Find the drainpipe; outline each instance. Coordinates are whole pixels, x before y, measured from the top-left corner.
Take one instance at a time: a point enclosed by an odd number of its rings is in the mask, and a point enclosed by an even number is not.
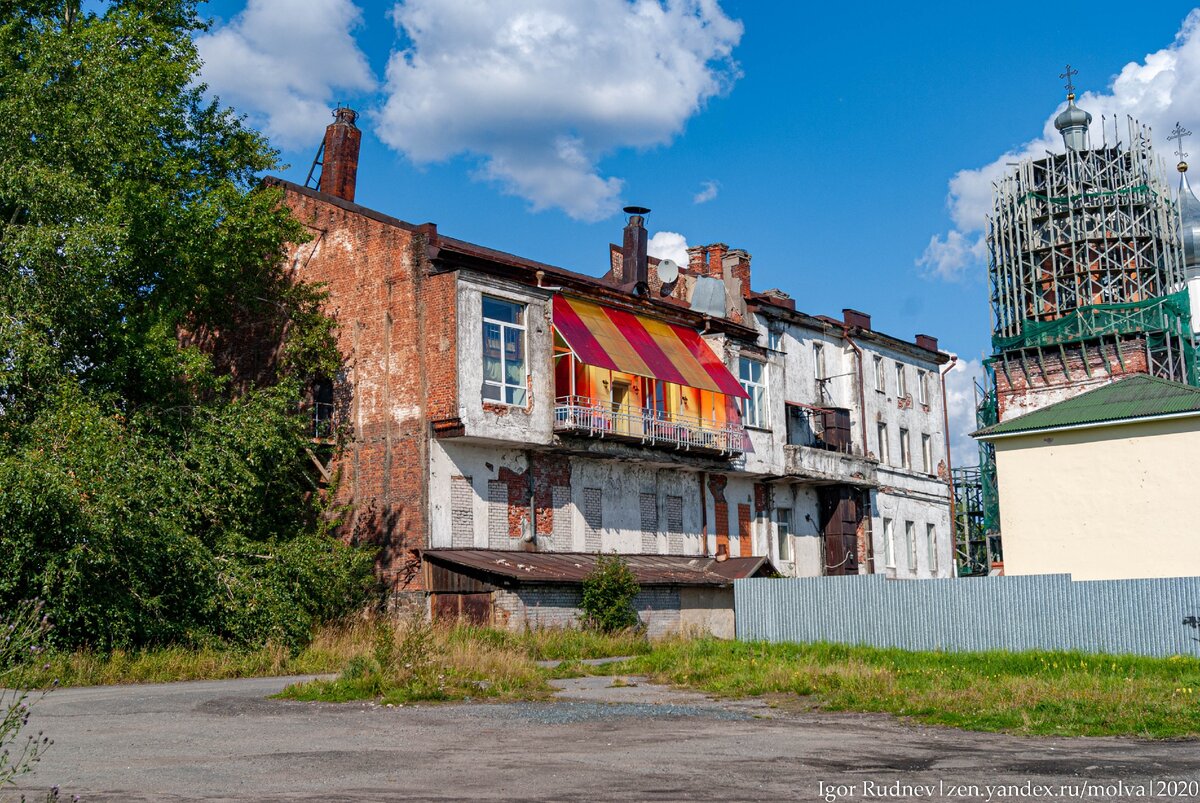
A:
[[[699,476],[701,507],[700,505],[701,517],[701,533],[703,549],[702,554],[706,556],[710,556],[708,546],[707,510],[706,485],[707,475],[705,471],[700,471]]]
[[[951,529],[950,537],[956,541],[956,501],[954,495],[952,472],[952,462],[950,446],[950,437],[948,421],[948,408],[946,394],[946,376],[957,365],[958,359],[957,355],[951,354],[951,361],[945,366],[939,370],[942,396],[946,464],[949,489],[949,510]],[[956,552],[957,544],[955,543],[954,551]]]
[[[521,539],[523,543],[522,547],[524,551],[537,552],[537,546],[536,536],[537,518],[535,487],[535,471],[532,450],[526,450],[525,454],[526,458],[527,474],[529,527]]]

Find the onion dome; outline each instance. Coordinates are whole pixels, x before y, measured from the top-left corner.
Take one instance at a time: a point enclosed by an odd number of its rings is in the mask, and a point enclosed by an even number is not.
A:
[[[1087,141],[1088,129],[1092,119],[1092,115],[1076,106],[1074,92],[1068,94],[1068,106],[1054,120],[1055,128],[1062,134],[1065,146],[1069,150],[1081,151],[1087,149]]]

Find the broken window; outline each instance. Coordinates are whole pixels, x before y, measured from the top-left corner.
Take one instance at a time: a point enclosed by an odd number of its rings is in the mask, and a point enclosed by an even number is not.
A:
[[[316,439],[324,439],[333,437],[334,399],[333,381],[326,379],[319,379],[312,384],[312,436]]]
[[[924,405],[928,405],[928,393],[927,388],[928,372],[923,370],[918,370],[917,375],[917,399],[920,404]]]
[[[901,466],[907,469],[911,469],[911,463],[910,440],[909,430],[901,427],[899,431],[900,437],[900,454]]]
[[[896,377],[897,397],[904,397],[908,395],[905,366],[901,363],[897,362],[895,365]]]
[[[885,464],[889,463],[889,455],[888,432],[887,424],[883,423],[877,424],[878,442],[878,459],[881,463]]]
[[[823,343],[814,343],[813,347],[815,370],[815,378],[818,380],[823,380],[827,378],[825,358],[825,351]]]
[[[525,305],[491,297],[483,296],[483,396],[485,400],[522,407],[526,402],[528,381],[525,335]]]
[[[886,381],[883,356],[874,355],[875,390],[879,392],[886,392]]]

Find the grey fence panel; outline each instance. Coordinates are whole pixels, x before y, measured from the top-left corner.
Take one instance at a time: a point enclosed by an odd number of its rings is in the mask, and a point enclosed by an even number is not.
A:
[[[880,575],[741,580],[734,582],[737,637],[743,640],[806,642],[818,641],[920,650],[973,651],[1042,649],[1156,656],[1200,655],[1200,577],[1093,581],[1073,581],[1070,575],[1015,576],[932,580],[889,580]]]

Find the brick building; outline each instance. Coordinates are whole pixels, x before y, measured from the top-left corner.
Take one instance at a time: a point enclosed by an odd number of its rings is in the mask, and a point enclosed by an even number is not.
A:
[[[448,237],[433,224],[414,225],[353,203],[358,141],[352,112],[342,109],[327,133],[321,191],[270,178],[313,239],[290,250],[289,266],[299,280],[325,283],[345,362],[343,373],[315,391],[321,418],[328,413],[346,435],[333,464],[347,537],[380,545],[380,571],[396,592],[422,590],[422,557],[427,550],[464,549],[539,552],[612,551],[669,556],[766,557],[784,574],[884,572],[904,577],[950,576],[952,567],[942,367],[949,359],[927,335],[909,342],[872,330],[869,316],[848,309],[842,319],[806,315],[784,292],[752,290],[750,254],[719,243],[692,249],[686,267],[647,258],[643,210],[631,209],[621,245],[609,245],[603,276],[570,271]]]

